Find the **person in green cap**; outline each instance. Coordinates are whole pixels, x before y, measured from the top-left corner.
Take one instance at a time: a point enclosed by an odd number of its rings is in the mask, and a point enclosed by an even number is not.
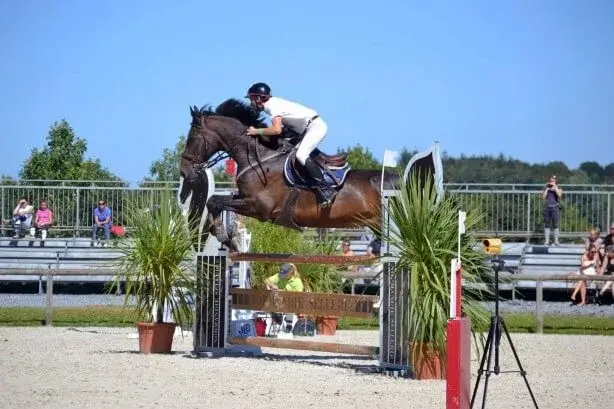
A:
[[[279,273],[273,275],[266,279],[264,283],[267,289],[270,290],[293,291],[300,292],[304,291],[304,285],[297,269],[295,265],[291,263],[284,263],[281,267]],[[272,324],[283,326],[286,332],[291,332],[295,318],[294,314],[285,314],[285,320],[282,313],[271,313]],[[285,324],[281,321],[286,321]]]
[[[267,278],[264,283],[268,290],[297,291],[301,292],[304,291],[304,286],[299,273],[295,265],[291,263],[283,263],[280,269],[280,272]]]

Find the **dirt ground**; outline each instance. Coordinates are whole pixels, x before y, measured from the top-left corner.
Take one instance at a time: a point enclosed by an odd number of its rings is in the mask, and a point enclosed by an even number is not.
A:
[[[445,382],[397,379],[377,374],[359,374],[355,367],[372,365],[377,362],[367,358],[303,351],[264,349],[265,356],[260,358],[195,358],[191,356],[192,337],[175,338],[173,355],[145,355],[138,353],[138,340],[128,335],[133,329],[101,328],[19,328],[1,327],[0,332],[0,397],[0,408],[101,408],[249,408],[285,407],[294,409],[307,408],[445,408]],[[614,407],[614,337],[511,334],[540,408],[562,408],[573,407],[598,408]],[[490,377],[486,408],[529,408],[533,407],[522,377],[515,372]],[[335,337],[325,337],[327,341],[377,345],[378,333],[374,331],[339,331]],[[501,347],[501,371],[518,369],[508,345],[504,340]],[[472,360],[473,386],[478,365],[478,356],[474,355]],[[481,386],[475,407],[481,407]]]

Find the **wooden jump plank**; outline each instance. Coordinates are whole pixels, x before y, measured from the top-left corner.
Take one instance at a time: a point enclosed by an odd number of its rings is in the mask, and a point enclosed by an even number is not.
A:
[[[232,298],[232,309],[239,309],[267,312],[300,313],[315,316],[357,317],[368,318],[375,316],[374,304],[378,301],[378,296],[341,294],[330,294],[303,292],[257,290],[238,288],[233,288],[229,291]]]
[[[235,345],[257,346],[262,347],[278,348],[324,352],[357,355],[371,356],[376,359],[379,355],[379,347],[350,344],[343,344],[322,342],[282,339],[266,337],[229,337],[229,343]]]
[[[372,264],[378,260],[378,257],[368,256],[353,256],[331,255],[299,255],[287,253],[252,253],[248,252],[242,253],[233,252],[228,255],[233,262],[240,261],[266,262],[279,263],[314,264],[350,265],[365,265]]]

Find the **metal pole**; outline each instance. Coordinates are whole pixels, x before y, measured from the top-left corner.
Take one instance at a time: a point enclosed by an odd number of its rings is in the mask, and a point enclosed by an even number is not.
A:
[[[543,333],[544,327],[543,300],[543,281],[536,281],[536,333],[541,334]]]
[[[53,295],[53,274],[47,274],[46,279],[46,285],[45,312],[45,325],[49,326],[52,325],[53,311],[52,303]]]
[[[74,237],[76,237],[78,233],[80,224],[80,189],[76,187],[76,211],[75,224],[75,228],[73,234]]]

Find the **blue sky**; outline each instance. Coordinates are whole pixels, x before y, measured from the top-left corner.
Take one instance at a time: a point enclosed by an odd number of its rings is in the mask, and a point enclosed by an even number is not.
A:
[[[330,126],[322,149],[330,151],[360,143],[381,158],[385,149],[425,149],[437,139],[450,155],[501,154],[532,162],[561,160],[573,167],[588,159],[605,165],[614,159],[605,142],[614,135],[614,0],[407,1],[332,2],[317,0],[306,2],[270,1],[104,1],[34,0],[2,3],[0,10],[0,111],[2,150],[0,173],[15,175],[33,147],[43,147],[50,124],[65,118],[88,143],[88,157],[100,158],[106,167],[128,181],[140,180],[165,147],[173,147],[179,135],[189,131],[189,105],[217,104],[230,97],[242,97],[251,82],[267,81],[276,95],[299,101],[317,110]]]

